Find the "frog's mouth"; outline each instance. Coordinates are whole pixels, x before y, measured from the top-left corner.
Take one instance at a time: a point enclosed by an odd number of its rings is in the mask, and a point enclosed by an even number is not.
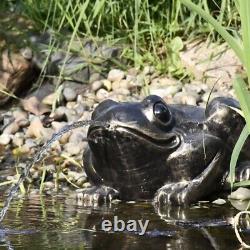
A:
[[[140,140],[142,144],[150,144],[154,147],[160,149],[164,151],[168,150],[172,150],[176,148],[180,145],[181,141],[181,136],[176,132],[172,132],[156,134],[149,130],[145,129],[140,129],[134,126],[121,125],[116,123],[111,125],[107,127],[97,126],[90,126],[88,133],[88,141],[99,141],[99,143],[104,143],[105,140],[110,141],[110,140],[115,141],[123,138],[126,139],[126,143],[132,143],[136,140]]]

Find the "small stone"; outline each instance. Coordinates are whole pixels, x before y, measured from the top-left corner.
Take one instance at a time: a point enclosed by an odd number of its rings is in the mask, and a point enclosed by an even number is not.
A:
[[[69,142],[69,144],[68,142],[65,146],[64,144],[64,149],[70,156],[79,154],[79,153],[83,151],[83,144],[81,143],[76,144],[76,143]]]
[[[112,89],[115,90],[122,88],[127,89],[131,86],[130,85],[128,81],[126,80],[122,80],[120,81],[114,81],[112,84]]]
[[[210,91],[205,93],[204,94],[202,97],[202,101],[205,103],[209,102],[215,98],[218,97],[223,96],[223,94],[218,92],[214,92],[210,93]]]
[[[43,184],[45,189],[54,189],[55,187],[55,186],[54,182],[50,181],[45,182]]]
[[[82,115],[86,109],[87,107],[87,106],[81,103],[77,103],[74,108],[76,113],[80,115]]]
[[[53,130],[49,128],[44,128],[40,119],[38,118],[40,117],[34,117],[29,126],[26,132],[26,136],[31,137],[33,137],[41,139],[44,141],[49,140],[53,133]]]
[[[76,183],[78,186],[82,186],[86,181],[87,180],[86,177],[82,176],[79,178],[78,178]]]
[[[218,205],[222,205],[226,204],[226,200],[220,198],[215,200],[211,203]]]
[[[25,48],[24,48],[20,50],[21,54],[25,59],[30,61],[33,57],[33,53],[31,48],[27,47]]]
[[[14,145],[18,147],[22,146],[24,142],[24,138],[20,137],[19,137],[15,135],[12,140],[13,144]]]
[[[34,137],[38,138],[42,136],[42,131],[44,128],[40,119],[38,118],[40,117],[34,117],[30,124],[30,125],[27,130],[26,133],[27,136],[30,137]]]
[[[18,125],[15,121],[13,122],[6,127],[3,131],[3,134],[14,134],[19,130],[19,126]]]
[[[50,112],[50,108],[46,105],[45,104],[40,102],[36,96],[31,96],[31,97],[23,99],[21,102],[23,106],[24,110],[25,110],[33,114],[38,116],[46,113]]]
[[[15,119],[15,120],[17,123],[21,120],[25,120],[29,117],[28,116],[27,112],[19,110],[15,110],[14,112],[13,110],[13,116]]]
[[[33,139],[27,138],[25,141],[25,145],[29,147],[30,148],[37,147],[37,145],[35,141]]]
[[[63,106],[59,106],[51,116],[53,117],[55,121],[60,121],[66,119],[66,115],[65,115],[67,108]]]
[[[91,85],[91,89],[94,93],[95,92],[101,88],[103,87],[103,81],[94,81]]]
[[[127,96],[130,95],[130,91],[128,89],[124,88],[119,88],[121,89],[116,89],[114,92],[117,94],[123,95]]]
[[[108,80],[104,80],[102,81],[103,83],[104,88],[105,87],[107,91],[111,91],[112,87],[112,85],[110,81]]]
[[[10,143],[11,139],[11,135],[9,134],[3,134],[1,135],[0,136],[0,144],[3,145],[8,145]]]
[[[155,67],[153,66],[145,66],[143,70],[143,74],[146,75],[150,75],[154,73],[155,69]]]
[[[76,103],[77,102],[70,101],[68,103],[67,101],[66,108],[71,109],[75,109]]]
[[[167,96],[170,96],[175,94],[181,90],[181,86],[179,85],[172,85],[168,86],[164,88],[159,88],[151,87],[149,88],[151,96],[152,95],[157,95],[163,98]]]
[[[241,187],[239,188],[235,191],[231,193],[228,197],[229,199],[242,200],[249,200],[250,198],[250,189]]]
[[[112,82],[116,81],[120,81],[121,80],[125,77],[125,73],[121,70],[117,69],[113,69],[109,72],[108,77],[107,79]]]
[[[85,182],[82,186],[83,190],[84,189],[91,187],[91,184],[89,182]]]
[[[56,93],[54,92],[50,94],[43,98],[42,103],[46,105],[52,106],[55,101],[57,97],[56,98]]]
[[[102,78],[101,74],[97,73],[93,73],[93,75],[92,73],[89,79],[89,83],[91,84],[96,81],[100,80]]]
[[[74,89],[66,87],[65,89],[64,87],[63,94],[63,95],[66,101],[68,101],[68,102],[76,100],[77,95]]]
[[[198,96],[195,94],[188,93],[184,92],[179,92],[177,93],[176,93],[173,99],[175,103],[187,105],[196,105],[198,100]]]
[[[102,88],[98,90],[96,94],[96,98],[99,102],[104,100],[108,98],[109,94],[110,93],[106,90]]]
[[[69,138],[69,142],[71,142],[77,144],[83,142],[84,138],[86,138],[86,132],[85,130],[85,134],[82,129],[76,129],[72,131],[72,133]]]
[[[180,85],[176,80],[171,78],[165,77],[161,78],[158,78],[158,82],[160,86],[167,86],[176,85]]]

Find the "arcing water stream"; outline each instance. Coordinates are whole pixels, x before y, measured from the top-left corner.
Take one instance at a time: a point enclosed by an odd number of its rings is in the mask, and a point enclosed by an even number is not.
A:
[[[45,144],[42,147],[35,155],[32,162],[31,162],[26,166],[15,185],[11,187],[3,207],[0,213],[0,225],[3,220],[8,209],[10,205],[10,203],[14,196],[17,192],[20,186],[20,185],[25,179],[28,175],[31,167],[36,163],[43,159],[43,158],[50,147],[51,147],[52,143],[59,139],[61,136],[70,131],[76,128],[92,125],[108,126],[108,124],[103,122],[100,122],[89,120],[85,121],[79,121],[69,125],[64,126],[58,133],[53,134],[52,138]]]

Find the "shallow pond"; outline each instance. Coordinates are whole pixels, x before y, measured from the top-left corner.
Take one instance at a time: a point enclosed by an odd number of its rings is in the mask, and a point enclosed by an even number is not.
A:
[[[192,207],[187,209],[173,208],[167,208],[156,211],[150,203],[125,203],[113,204],[109,206],[90,208],[64,195],[48,196],[31,195],[25,198],[13,201],[9,210],[0,229],[0,249],[144,249],[239,249],[240,246],[235,236],[234,231],[230,224],[231,217],[238,212],[230,204],[221,206],[203,204],[200,208]],[[140,220],[150,220],[145,234],[140,237],[139,232],[115,232],[112,230],[109,232],[104,232],[101,227],[102,220],[108,219],[113,222],[115,216],[126,222],[131,219]],[[250,235],[245,231],[245,239],[250,241]]]

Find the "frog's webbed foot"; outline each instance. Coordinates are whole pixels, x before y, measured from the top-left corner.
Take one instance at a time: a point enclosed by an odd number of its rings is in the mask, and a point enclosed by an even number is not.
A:
[[[177,183],[169,184],[165,185],[157,191],[156,195],[154,199],[154,203],[158,205],[169,204],[179,205],[184,204],[188,204],[187,195],[188,190],[189,182],[179,182]]]
[[[159,206],[167,204],[180,205],[188,205],[195,202],[209,194],[214,190],[222,185],[221,183],[222,175],[223,177],[224,168],[221,167],[223,158],[223,152],[218,152],[217,154],[204,171],[197,177],[190,181],[185,181],[174,183],[167,184],[158,190],[155,196],[154,201],[155,205]]]
[[[235,174],[235,182],[248,181],[250,180],[250,161],[242,161],[244,162],[240,162],[240,164],[236,167]],[[226,190],[230,190],[231,188],[230,183],[230,179],[229,172],[226,172],[224,179],[225,179],[224,185],[223,189]]]
[[[101,185],[103,186],[95,186],[84,189],[78,191],[77,198],[78,199],[83,201],[84,205],[90,206],[95,205],[100,205],[104,203],[109,203],[113,200],[117,198],[118,198],[119,192],[116,190],[110,187],[105,186]]]

